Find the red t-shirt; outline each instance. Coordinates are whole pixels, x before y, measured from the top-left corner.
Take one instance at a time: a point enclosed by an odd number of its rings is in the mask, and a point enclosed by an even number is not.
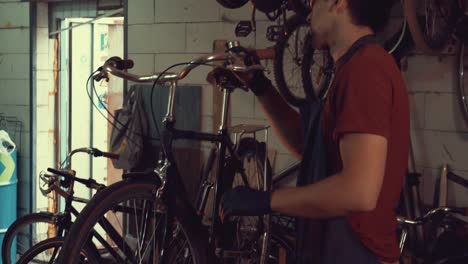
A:
[[[354,213],[346,217],[352,228],[366,247],[384,261],[397,261],[399,256],[399,249],[396,234],[396,215],[395,210],[398,203],[407,167],[409,142],[409,104],[407,92],[402,76],[393,58],[382,48],[375,44],[367,44],[357,51],[354,55],[339,71],[331,87],[325,104],[324,117],[323,121],[325,138],[327,145],[327,156],[334,174],[343,169],[339,149],[339,138],[347,133],[364,133],[384,136],[388,142],[387,156],[384,180],[375,210],[370,212]],[[341,64],[339,59],[337,65]]]

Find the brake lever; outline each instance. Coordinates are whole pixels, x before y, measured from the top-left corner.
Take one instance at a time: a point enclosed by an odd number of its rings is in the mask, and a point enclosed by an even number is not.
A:
[[[109,81],[109,77],[107,72],[104,71],[102,67],[99,67],[98,70],[100,72],[92,76],[93,80],[94,80],[98,82],[102,80],[103,79],[105,79],[106,83],[107,82]]]
[[[39,186],[41,193],[45,196],[47,196],[53,189],[53,185],[57,182],[58,178],[56,176],[48,174],[44,172],[40,172],[42,173],[39,175],[40,180],[44,183],[43,184]],[[43,187],[47,185],[47,189]]]

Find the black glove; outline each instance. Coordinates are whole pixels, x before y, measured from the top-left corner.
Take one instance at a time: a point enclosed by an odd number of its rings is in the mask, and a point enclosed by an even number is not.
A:
[[[244,186],[238,186],[224,193],[221,202],[221,210],[222,218],[226,218],[232,216],[260,216],[271,212],[270,201],[270,193],[268,192],[255,190]]]

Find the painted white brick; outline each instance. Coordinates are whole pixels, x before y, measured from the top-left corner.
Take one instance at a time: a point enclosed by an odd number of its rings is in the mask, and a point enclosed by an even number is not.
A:
[[[50,41],[48,37],[48,29],[46,28],[37,28],[36,32],[37,36],[36,40],[37,40],[36,52],[38,53],[47,54],[49,50],[49,41]]]
[[[50,69],[53,69],[53,67],[55,60],[55,39],[49,39],[48,44],[48,61]]]
[[[459,102],[459,96],[456,94],[444,94],[426,94],[426,112],[425,110],[426,128],[429,129],[451,131],[456,131],[460,132],[463,131],[468,132],[467,124],[463,117],[462,111]]]
[[[240,8],[234,9],[225,8],[221,6],[220,11],[220,20],[223,21],[231,21],[236,23],[241,20],[251,20],[253,7],[251,3],[247,1],[247,4],[246,4]],[[260,12],[256,12],[256,19],[264,19]]]
[[[209,133],[213,133],[213,116],[206,115],[202,115],[201,122],[201,131],[204,132]]]
[[[152,74],[155,71],[154,66],[154,54],[141,54],[129,53],[128,58],[133,60],[134,62],[134,66],[131,70],[130,68],[128,72],[140,75]]]
[[[457,84],[457,80],[455,75],[456,71],[456,61],[454,56],[413,56],[408,58],[408,70],[403,74],[409,91],[421,91],[444,92],[454,92]]]
[[[25,27],[29,27],[29,3],[2,3],[0,6],[0,28],[6,28]]]
[[[53,162],[54,151],[53,149],[54,145],[53,132],[45,131],[39,131],[41,132],[37,132],[37,143],[38,141],[37,149],[41,151],[37,151],[37,156],[40,161],[44,162],[43,164],[39,164],[38,162],[37,166],[38,172],[42,170],[46,170],[47,166],[57,166]]]
[[[198,22],[215,21],[219,21],[219,16],[220,8],[219,4],[215,1],[207,0],[155,0],[155,22]]]
[[[30,70],[29,65],[29,54],[0,54],[0,79],[29,79],[29,74]]]
[[[36,3],[37,13],[37,27],[46,28],[48,27],[48,3],[44,2],[38,2]]]
[[[38,80],[45,81],[49,81],[53,80],[53,71],[47,70],[37,70],[36,73],[36,79]]]
[[[226,36],[228,33],[223,32],[223,24],[218,22],[216,23],[193,23],[187,24],[186,33],[187,31],[186,44],[186,48],[187,52],[198,53],[208,53],[212,52],[213,46],[213,40],[218,39],[224,39],[229,40]]]
[[[30,130],[30,109],[29,104],[27,105],[11,105],[3,104],[3,106],[0,112],[4,113],[6,115],[4,116],[15,117],[19,121],[22,123],[22,131],[25,132],[29,132]],[[7,131],[10,132],[9,130],[13,131],[14,128],[18,128],[15,126],[13,127],[8,127]],[[28,93],[24,93],[26,98],[27,96],[28,98]],[[10,124],[11,126],[14,124]]]
[[[137,1],[129,1],[128,4],[128,23],[129,25],[138,24],[150,24],[154,22],[154,0],[139,0]]]
[[[155,24],[153,27],[153,32],[155,40],[155,45],[154,49],[155,53],[180,53],[185,52],[186,38],[186,24]]]
[[[36,70],[52,70],[51,66],[48,61],[49,57],[47,53],[37,53],[36,56]]]
[[[153,33],[153,25],[128,25],[128,53],[153,53],[155,45],[155,37]]]
[[[18,28],[16,29],[0,29],[0,39],[2,39],[2,43],[0,46],[0,53],[29,53],[29,28]]]
[[[172,65],[179,63],[189,62],[194,59],[206,55],[201,53],[192,53],[188,54],[155,54],[155,68],[156,72],[160,72],[164,70]],[[207,74],[213,69],[210,67],[200,66],[191,71],[183,80],[178,83],[185,84],[207,85],[206,78]],[[172,72],[177,72],[181,70],[184,66],[178,66],[171,69]]]
[[[38,120],[36,128],[38,132],[46,132],[54,128],[54,124],[53,115],[50,114],[54,112],[52,112],[48,105],[41,105],[43,106],[39,106],[36,108],[37,120]]]
[[[21,105],[28,106],[30,103],[29,96],[25,96],[25,94],[19,91],[27,91],[29,88],[29,80],[0,80],[0,89],[1,93],[0,100],[0,104],[4,109],[5,105]],[[4,112],[5,110],[1,109],[0,112]]]
[[[37,80],[36,87],[37,91],[36,92],[36,104],[39,106],[49,105],[49,99],[53,96],[49,96],[49,92],[53,91],[53,82],[50,80]]]
[[[422,93],[419,93],[415,94],[409,94],[410,104],[410,105],[411,127],[419,129],[420,128],[424,128],[425,124],[425,101],[426,95]]]
[[[468,190],[460,185],[449,180],[447,184],[447,200],[448,206],[464,207],[468,207]],[[424,202],[432,205],[436,184],[439,180],[440,175],[442,170],[442,163],[438,169],[426,168],[424,170],[424,177],[423,194]],[[468,180],[468,171],[461,171],[453,170],[454,173]]]
[[[239,89],[238,89],[231,94],[231,109],[230,109],[232,118],[233,117],[248,118],[253,118],[254,116],[254,101],[255,99],[253,93],[244,91]]]
[[[208,84],[202,86],[202,103],[201,101],[202,107],[202,115],[213,115],[213,89],[217,89],[212,86],[213,85]]]
[[[256,26],[256,33],[254,37],[256,38],[256,44],[255,48],[264,48],[272,46],[276,45],[275,44],[275,43],[270,41],[266,38],[266,34],[268,26],[273,25],[275,24],[269,21],[257,21]],[[250,34],[254,35],[254,32]]]
[[[441,164],[446,163],[456,170],[468,170],[468,157],[466,154],[466,149],[468,149],[468,133],[462,133],[444,132],[424,130],[412,130],[412,138],[416,164],[420,166],[436,168]]]

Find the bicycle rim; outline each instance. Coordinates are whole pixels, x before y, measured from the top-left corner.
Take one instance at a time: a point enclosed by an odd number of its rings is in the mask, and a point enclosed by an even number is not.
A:
[[[303,62],[301,70],[303,84],[304,90],[308,98],[314,100],[321,97],[326,90],[330,81],[331,77],[329,70],[331,70],[333,65],[333,61],[327,50],[318,50],[313,48],[312,43],[313,39],[311,34],[307,34],[305,38],[303,57]]]
[[[24,216],[18,219],[10,226],[5,235],[2,245],[2,259],[4,264],[14,263],[28,250],[33,246],[42,241],[47,239],[47,238],[56,236],[55,231],[55,216],[51,213],[44,212],[42,213],[36,213]],[[14,255],[11,254],[14,250]]]
[[[92,241],[100,251],[102,259],[116,263],[157,263],[160,256],[161,235],[164,225],[164,215],[157,212],[157,205],[154,195],[158,187],[154,182],[138,180],[126,180],[114,184],[95,195],[78,217],[71,229],[63,249],[68,254],[60,254],[60,263],[73,263],[80,250],[93,234]],[[194,256],[192,263],[198,263],[198,253],[194,253],[195,249],[190,243],[184,228],[177,220],[170,220],[170,228],[168,229],[170,241],[183,235],[185,240],[189,243],[190,255]],[[100,235],[105,241],[97,239],[96,234]]]
[[[53,238],[44,240],[37,244],[26,252],[19,260],[16,264],[25,264],[29,263],[40,264],[56,263],[56,259],[63,245],[65,239],[62,237]],[[80,251],[79,259],[78,263],[90,263],[97,264],[100,262],[96,257],[96,253],[90,247],[86,247]]]
[[[301,74],[301,70],[303,66],[303,57],[305,37],[309,30],[308,24],[306,22],[300,15],[294,15],[286,21],[284,30],[275,46],[274,74],[276,83],[281,94],[286,100],[290,104],[294,106],[298,106],[309,97],[303,87]]]

